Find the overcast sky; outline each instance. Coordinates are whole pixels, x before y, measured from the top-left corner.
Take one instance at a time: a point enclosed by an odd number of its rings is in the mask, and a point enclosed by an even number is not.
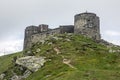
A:
[[[0,55],[1,55],[18,51],[22,50],[23,44],[24,34],[24,30],[27,26],[31,25],[48,24],[50,28],[54,28],[59,26],[60,25],[74,24],[74,15],[79,13],[86,12],[86,11],[96,13],[100,18],[101,34],[103,39],[104,39],[115,44],[119,44],[120,45],[120,4],[120,0],[0,0]]]

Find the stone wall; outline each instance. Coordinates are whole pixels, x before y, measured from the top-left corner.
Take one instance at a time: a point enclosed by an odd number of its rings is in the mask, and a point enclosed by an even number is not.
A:
[[[60,28],[55,28],[57,29],[54,29],[44,32],[36,34],[31,36],[31,43],[28,44],[33,44],[43,40],[48,36],[55,35],[56,34],[60,34]],[[31,48],[31,45],[30,46]]]
[[[40,31],[41,32],[48,31],[48,25],[42,24],[40,25],[38,26],[40,27],[38,27]]]
[[[32,40],[31,36],[42,32],[48,31],[48,25],[42,24],[38,26],[32,26],[34,25],[26,27],[25,31],[24,44],[24,49],[27,49],[30,45],[31,47],[31,38]]]
[[[64,26],[60,26],[60,33],[74,33],[74,26],[72,25],[62,25]]]

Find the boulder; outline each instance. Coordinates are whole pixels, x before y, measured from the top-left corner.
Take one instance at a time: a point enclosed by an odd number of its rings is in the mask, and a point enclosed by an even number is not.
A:
[[[56,37],[52,37],[53,39],[58,40],[60,38]]]
[[[34,72],[35,72],[44,65],[45,61],[46,63],[45,57],[39,57],[31,56],[27,56],[25,57],[19,58],[16,60],[16,64],[20,65],[27,68],[28,69]]]
[[[72,40],[68,39],[64,39],[69,42]]]
[[[32,72],[28,70],[26,70],[23,75],[22,77],[25,78],[27,78]]]
[[[0,76],[0,80],[2,80],[5,76],[5,74],[1,74]]]
[[[49,41],[48,45],[52,45],[54,43],[50,42]]]
[[[45,42],[45,40],[40,40],[40,41],[43,45]]]
[[[32,72],[28,70],[27,70],[22,74],[24,75],[18,75],[14,74],[10,79],[11,80],[22,80],[28,77]],[[1,80],[1,79],[0,78],[0,80]]]
[[[36,51],[38,53],[42,50],[38,48]]]
[[[21,80],[21,78],[19,76],[16,75],[12,76],[13,77],[9,80]]]

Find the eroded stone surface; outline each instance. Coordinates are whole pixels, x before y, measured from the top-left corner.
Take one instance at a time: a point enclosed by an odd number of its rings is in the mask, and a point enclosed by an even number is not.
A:
[[[27,57],[23,57],[16,60],[16,64],[20,65],[27,68],[32,71],[35,72],[44,65],[45,61],[46,63],[45,57],[41,57],[29,56],[25,56]]]

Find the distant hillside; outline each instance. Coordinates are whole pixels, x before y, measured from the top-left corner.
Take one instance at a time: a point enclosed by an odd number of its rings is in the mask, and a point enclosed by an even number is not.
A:
[[[22,75],[26,72],[23,71],[27,70],[27,68],[22,66],[22,70],[21,67],[21,65],[16,64],[16,60],[20,58],[21,57],[29,56],[44,57],[46,61],[44,65],[36,71],[32,71],[29,69],[31,72],[31,74],[24,80],[120,80],[120,52],[116,52],[120,49],[119,47],[110,47],[97,43],[91,39],[80,35],[68,34],[58,34],[60,35],[50,36],[45,39],[46,40],[41,40],[41,41],[35,44],[33,44],[32,48],[29,50],[24,51],[24,54],[20,53],[15,54],[6,56],[0,57],[0,74],[4,73],[5,75],[3,79],[3,80],[7,79],[7,80],[11,79],[12,76],[17,75]]]

